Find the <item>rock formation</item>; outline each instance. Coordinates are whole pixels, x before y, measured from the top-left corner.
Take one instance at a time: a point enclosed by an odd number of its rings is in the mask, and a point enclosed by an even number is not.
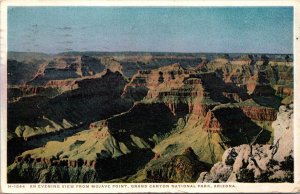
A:
[[[194,153],[193,149],[189,147],[180,155],[176,155],[172,157],[168,160],[164,162],[155,161],[145,169],[146,173],[146,177],[148,181],[155,182],[195,182],[199,175],[199,173],[207,169],[208,165],[204,163],[199,161],[198,156]]]
[[[74,52],[54,55],[36,61],[25,77],[11,75],[8,90],[8,182],[150,182],[194,182],[201,175],[201,181],[262,181],[290,181],[292,177],[289,170],[293,157],[285,157],[291,150],[282,150],[282,136],[293,137],[291,131],[281,131],[277,128],[288,128],[282,116],[291,117],[292,106],[278,109],[281,104],[290,104],[293,100],[293,74],[292,57],[288,62],[283,55],[272,55],[271,56],[228,54],[223,55],[213,54],[146,53],[102,53],[92,52],[78,53]],[[10,61],[11,73],[18,72],[15,58]],[[19,65],[24,66],[31,64],[27,58]],[[276,141],[273,145],[269,145],[273,136]],[[214,163],[210,173],[204,174]],[[287,141],[285,146],[291,146]],[[243,169],[241,173],[236,169]]]
[[[272,125],[274,129],[274,141],[272,145],[266,144],[245,144],[227,149],[222,156],[222,160],[214,165],[209,172],[202,172],[197,182],[293,182],[294,159],[293,152],[293,106],[292,104],[288,106],[281,106],[276,120]]]

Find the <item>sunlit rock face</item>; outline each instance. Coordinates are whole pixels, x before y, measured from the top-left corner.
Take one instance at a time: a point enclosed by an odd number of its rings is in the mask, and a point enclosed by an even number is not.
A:
[[[294,108],[293,104],[291,104],[287,106],[282,106],[279,108],[279,112],[276,121],[272,122],[272,126],[274,129],[274,145],[278,145],[278,149],[276,155],[274,155],[274,159],[281,162],[285,160],[285,156],[286,157],[290,155],[293,156],[294,144],[294,137],[293,133],[294,129],[293,124],[293,120],[294,115],[293,108]]]
[[[227,149],[222,156],[222,160],[214,165],[209,172],[202,172],[197,182],[293,182],[294,157],[293,154],[294,147],[293,146],[293,103],[288,106],[280,106],[277,118],[272,124],[274,131],[274,140],[272,145],[266,144],[245,144]]]
[[[22,182],[194,182],[198,179],[202,182],[225,182],[229,181],[250,182],[278,182],[291,181],[293,177],[291,167],[293,162],[292,147],[293,143],[282,139],[293,137],[291,124],[293,106],[288,104],[293,103],[293,66],[291,61],[284,61],[284,55],[266,57],[234,54],[226,56],[215,54],[193,54],[129,53],[119,54],[99,53],[67,53],[50,57],[34,63],[10,61],[8,97],[8,180],[15,183]],[[17,67],[29,65],[27,69]],[[289,106],[279,108],[282,103]],[[19,73],[24,72],[24,76]]]

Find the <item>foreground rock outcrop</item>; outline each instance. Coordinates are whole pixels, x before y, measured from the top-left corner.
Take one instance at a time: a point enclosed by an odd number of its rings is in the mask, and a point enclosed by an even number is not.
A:
[[[276,155],[274,155],[274,159],[281,162],[285,160],[285,157],[289,156],[293,156],[294,145],[293,120],[294,115],[293,110],[294,106],[291,104],[287,106],[282,106],[280,107],[278,116],[276,120],[272,124],[273,129],[274,127],[274,144],[277,145],[278,149]]]
[[[272,145],[266,144],[265,145],[261,144],[245,144],[227,149],[222,156],[222,160],[214,165],[209,172],[202,172],[197,182],[293,182],[294,172],[293,174],[294,167],[293,144],[293,106],[292,104],[288,106],[281,106],[276,121],[274,121],[272,125],[274,129],[274,141]]]

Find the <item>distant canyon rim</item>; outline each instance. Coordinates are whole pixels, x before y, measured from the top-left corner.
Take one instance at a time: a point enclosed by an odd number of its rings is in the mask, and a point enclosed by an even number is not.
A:
[[[164,53],[126,52],[111,53],[101,52],[70,52],[51,55],[40,53],[8,52],[7,70],[8,74],[8,108],[7,151],[8,183],[90,183],[101,182],[114,183],[164,182],[168,183],[185,182],[294,182],[293,127],[294,70],[293,55],[289,54],[185,53]]]

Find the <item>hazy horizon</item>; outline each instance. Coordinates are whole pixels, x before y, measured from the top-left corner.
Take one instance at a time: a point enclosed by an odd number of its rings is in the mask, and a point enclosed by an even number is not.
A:
[[[184,7],[72,7],[8,7],[8,50],[14,52],[39,52],[47,54],[56,54],[68,52],[150,52],[183,53],[230,53],[293,54],[293,7],[287,7],[196,7],[190,8]]]
[[[229,53],[225,52],[179,52],[157,51],[95,51],[75,51],[77,50],[71,51],[66,51],[54,53],[39,52],[23,51],[19,51],[9,50],[6,52],[24,53],[36,53],[50,55],[55,55],[65,53],[90,53],[88,52],[95,53],[146,53],[169,53],[188,54],[257,54],[276,55],[285,55],[283,54],[293,55],[293,52],[289,53],[263,53],[245,52],[233,52]]]

